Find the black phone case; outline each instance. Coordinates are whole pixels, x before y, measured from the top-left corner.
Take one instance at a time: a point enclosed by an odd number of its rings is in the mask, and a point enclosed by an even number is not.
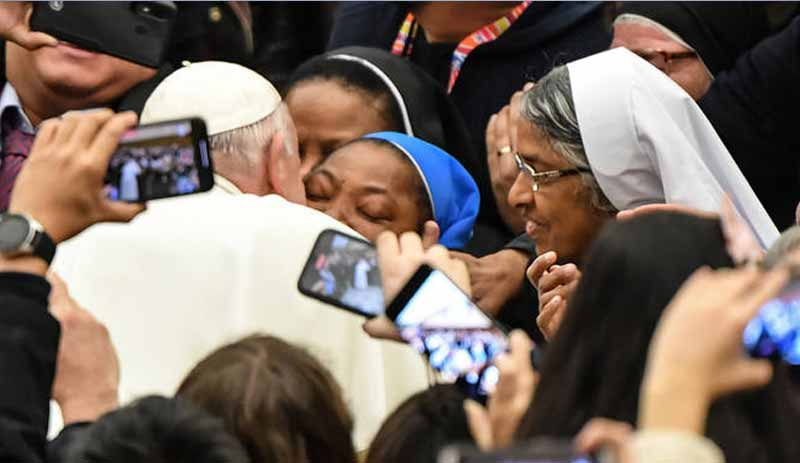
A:
[[[209,191],[214,185],[213,168],[213,161],[211,156],[206,127],[205,122],[199,118],[188,119],[191,123],[192,131],[192,143],[194,154],[194,161],[198,171],[199,187],[197,191],[192,192],[179,195],[166,195],[144,196],[135,202],[141,202],[178,196],[183,196],[201,193]],[[182,121],[187,119],[179,119],[141,125],[138,127],[157,126],[171,124]],[[125,147],[126,143],[122,143],[118,146]]]
[[[402,309],[403,309],[414,295],[422,284],[434,270],[426,264],[422,264],[391,302],[386,308],[385,315],[394,322]]]
[[[343,233],[333,229],[326,229],[321,232],[317,239],[298,279],[297,286],[299,292],[307,296],[321,301],[325,303],[345,310],[360,316],[373,319],[376,315],[362,311],[357,308],[344,304],[337,299],[324,296],[313,292],[303,286],[303,278],[310,267],[314,266],[314,258],[317,254],[317,251],[327,237],[332,234],[344,236],[349,239],[365,243],[374,247],[373,243],[354,236]]]
[[[152,68],[161,67],[174,24],[177,8],[172,1],[118,2],[66,1],[34,2],[30,26],[32,30],[48,33],[60,40],[72,43],[86,49],[103,53]]]

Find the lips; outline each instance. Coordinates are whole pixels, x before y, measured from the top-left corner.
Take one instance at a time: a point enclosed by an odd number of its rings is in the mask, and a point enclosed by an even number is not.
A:
[[[525,227],[525,231],[527,235],[533,237],[537,232],[543,228],[542,224],[532,220],[528,220]]]
[[[79,59],[83,59],[92,58],[98,55],[97,53],[81,48],[76,45],[72,44],[68,42],[60,41],[57,47],[58,50],[67,55],[71,57]]]

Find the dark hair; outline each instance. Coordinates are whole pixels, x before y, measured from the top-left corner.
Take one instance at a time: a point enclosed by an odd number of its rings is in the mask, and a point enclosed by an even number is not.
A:
[[[246,463],[251,460],[239,441],[226,431],[223,422],[190,403],[181,399],[149,396],[105,415],[89,427],[70,455],[68,461],[79,463]]]
[[[431,204],[431,200],[428,194],[424,181],[420,176],[422,175],[410,159],[396,146],[392,143],[382,139],[370,138],[359,138],[346,143],[338,148],[334,153],[356,143],[367,143],[377,147],[386,148],[392,153],[414,172],[413,178],[415,182],[412,188],[415,192],[415,196],[414,201],[420,214],[420,219],[417,225],[417,232],[422,234],[425,222],[429,220],[434,220],[433,210]]]
[[[386,84],[377,75],[361,64],[346,60],[330,59],[328,55],[321,55],[312,58],[301,65],[292,73],[286,87],[286,94],[301,84],[314,81],[335,81],[350,91],[362,93],[372,100],[376,101],[381,109],[381,114],[386,125],[385,130],[405,133],[401,110]]]
[[[404,402],[385,420],[369,448],[366,463],[435,463],[440,449],[447,444],[461,442],[473,442],[463,407],[463,403],[466,397],[455,385],[436,385],[411,397]]]
[[[664,309],[683,282],[701,265],[716,268],[733,266],[718,221],[674,213],[656,213],[621,222],[612,222],[603,229],[588,253],[581,281],[569,304],[563,323],[547,350],[535,399],[518,431],[520,438],[543,435],[563,437],[575,435],[587,421],[594,417],[605,417],[636,424],[639,390],[643,378],[650,340]],[[790,396],[774,385],[744,399],[742,394],[716,401],[709,415],[706,434],[723,449],[728,463],[741,463],[755,461],[796,461],[774,456],[792,454],[797,445],[786,439],[798,424],[796,412],[779,412],[776,403],[790,401]],[[773,383],[783,384],[780,369]],[[771,455],[768,460],[752,459],[757,455]],[[771,422],[766,417],[774,414]]]
[[[242,441],[254,463],[354,463],[355,453],[351,438],[353,423],[339,386],[326,368],[304,350],[271,336],[251,336],[218,349],[203,360],[190,372],[179,387],[178,396],[189,400],[224,420],[228,429]]]

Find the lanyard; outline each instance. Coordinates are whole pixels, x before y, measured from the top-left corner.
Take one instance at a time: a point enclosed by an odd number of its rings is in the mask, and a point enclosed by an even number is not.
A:
[[[504,16],[474,32],[460,42],[454,51],[451,60],[449,81],[446,92],[451,92],[458,78],[463,64],[471,52],[480,45],[493,41],[505,32],[522,14],[532,2],[532,0],[525,0]],[[400,28],[392,47],[392,54],[400,56],[409,57],[413,50],[413,43],[418,33],[419,26],[413,13],[409,12]]]

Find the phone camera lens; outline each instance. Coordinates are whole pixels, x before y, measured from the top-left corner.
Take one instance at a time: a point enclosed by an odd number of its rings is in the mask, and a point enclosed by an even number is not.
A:
[[[170,10],[157,2],[134,2],[132,7],[136,14],[142,16],[161,21],[169,19],[171,17]]]

